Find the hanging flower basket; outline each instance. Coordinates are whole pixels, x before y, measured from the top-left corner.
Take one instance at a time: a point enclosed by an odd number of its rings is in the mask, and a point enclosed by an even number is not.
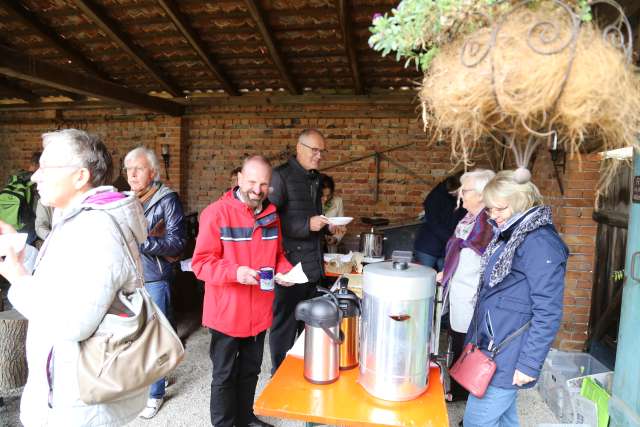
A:
[[[627,20],[619,6],[610,0],[597,1],[613,7],[620,18],[603,30],[584,17],[584,10],[559,0],[502,2],[503,8],[483,17],[484,21],[474,18],[475,31],[459,31],[449,41],[441,44],[426,69],[419,95],[422,103],[424,124],[436,137],[450,140],[454,159],[470,164],[476,149],[489,141],[512,148],[519,167],[526,167],[533,152],[542,142],[578,155],[587,142],[606,150],[630,145],[638,146],[637,136],[640,132],[640,81],[631,62],[631,35]],[[605,189],[612,171],[610,167],[605,172],[599,187]]]

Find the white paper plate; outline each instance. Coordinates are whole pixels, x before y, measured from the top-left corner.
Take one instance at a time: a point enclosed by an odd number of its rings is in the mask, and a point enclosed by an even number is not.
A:
[[[15,253],[17,253],[23,250],[25,246],[28,235],[27,233],[13,233],[9,234],[0,234],[0,256],[6,256],[8,252],[8,248],[11,247]]]
[[[327,218],[330,224],[338,226],[343,226],[349,224],[353,219],[353,217],[329,217]]]
[[[374,263],[381,262],[385,260],[384,257],[364,257],[363,260],[364,263]]]
[[[342,255],[338,253],[326,253],[322,255],[325,263],[326,262],[328,263],[334,260],[339,258]]]

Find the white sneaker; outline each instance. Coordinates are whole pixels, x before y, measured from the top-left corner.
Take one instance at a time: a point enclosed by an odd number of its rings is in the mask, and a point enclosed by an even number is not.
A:
[[[145,409],[139,414],[139,417],[145,419],[151,419],[156,415],[163,403],[164,399],[162,398],[157,399],[153,398],[149,398],[146,405]]]

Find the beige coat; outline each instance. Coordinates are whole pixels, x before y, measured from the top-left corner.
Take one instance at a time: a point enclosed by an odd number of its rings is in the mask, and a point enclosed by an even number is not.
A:
[[[29,320],[27,340],[28,379],[21,399],[20,418],[24,426],[121,426],[134,419],[145,406],[148,389],[142,389],[117,401],[104,404],[88,405],[79,400],[78,384],[76,371],[79,348],[78,342],[91,336],[112,303],[118,289],[132,290],[137,286],[136,269],[129,260],[122,244],[122,238],[110,218],[98,210],[105,210],[117,219],[127,238],[129,246],[140,269],[138,243],[146,240],[146,224],[141,205],[134,196],[101,205],[91,205],[95,210],[82,210],[86,203],[68,208],[54,219],[53,229],[41,249],[40,258],[33,276],[27,276],[12,284],[9,293],[10,302]],[[52,408],[48,407],[49,388],[46,374],[47,358],[53,348],[53,381]],[[89,191],[86,196],[116,190],[111,187],[101,187]]]

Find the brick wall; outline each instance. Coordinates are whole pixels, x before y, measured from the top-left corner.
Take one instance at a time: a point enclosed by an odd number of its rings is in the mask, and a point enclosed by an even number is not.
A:
[[[102,136],[113,154],[117,166],[128,150],[138,145],[153,147],[159,156],[161,144],[170,144],[169,184],[180,191],[186,212],[199,212],[229,187],[229,173],[246,154],[262,153],[278,164],[294,151],[296,136],[304,128],[318,128],[327,138],[329,151],[322,165],[336,181],[336,192],[344,198],[346,216],[382,216],[395,220],[415,217],[420,211],[422,201],[429,190],[446,175],[452,166],[447,145],[443,143],[428,145],[415,106],[408,103],[341,99],[335,102],[329,101],[303,104],[268,102],[258,104],[243,100],[212,105],[191,107],[183,118],[173,118],[130,109],[66,110],[57,114],[52,110],[0,114],[0,180],[4,181],[12,171],[26,166],[32,151],[40,149],[40,133],[60,127],[79,127]],[[540,149],[534,168],[534,180],[553,209],[555,223],[571,251],[568,267],[564,304],[565,314],[555,345],[565,349],[581,349],[586,337],[592,282],[596,225],[591,218],[598,167],[597,155],[583,156],[581,171],[577,159],[567,161],[566,172],[561,175],[565,190],[564,196],[560,195],[547,151]],[[379,200],[374,202],[375,163],[372,157],[338,167],[331,166],[366,155],[406,144],[413,144],[403,149],[386,153],[388,157],[415,172],[417,178],[392,162],[380,160]],[[355,226],[349,228],[354,234],[359,228]]]
[[[584,155],[580,158],[567,159],[566,170],[563,174],[560,166],[560,174],[564,189],[564,195],[560,194],[559,188],[548,152],[541,148],[535,165],[533,179],[543,193],[546,203],[552,207],[554,223],[570,251],[565,282],[564,305],[564,314],[562,324],[554,345],[564,350],[582,350],[587,337],[589,316],[593,283],[597,224],[592,218],[595,201],[595,189],[599,174],[599,158],[598,154]]]
[[[170,147],[169,181],[165,177],[164,164],[162,168],[162,178],[178,190],[182,185],[181,167],[183,158],[180,144],[181,136],[181,119],[177,118],[146,114],[133,110],[120,109],[112,110],[93,109],[91,110],[69,110],[57,114],[51,110],[31,112],[1,113],[0,118],[0,150],[3,154],[0,161],[0,182],[5,182],[9,175],[21,168],[26,168],[33,152],[42,150],[41,134],[61,128],[79,128],[99,135],[107,145],[114,159],[114,180],[120,171],[121,161],[128,151],[140,145],[144,145],[155,150],[160,159],[161,145],[167,143]]]

